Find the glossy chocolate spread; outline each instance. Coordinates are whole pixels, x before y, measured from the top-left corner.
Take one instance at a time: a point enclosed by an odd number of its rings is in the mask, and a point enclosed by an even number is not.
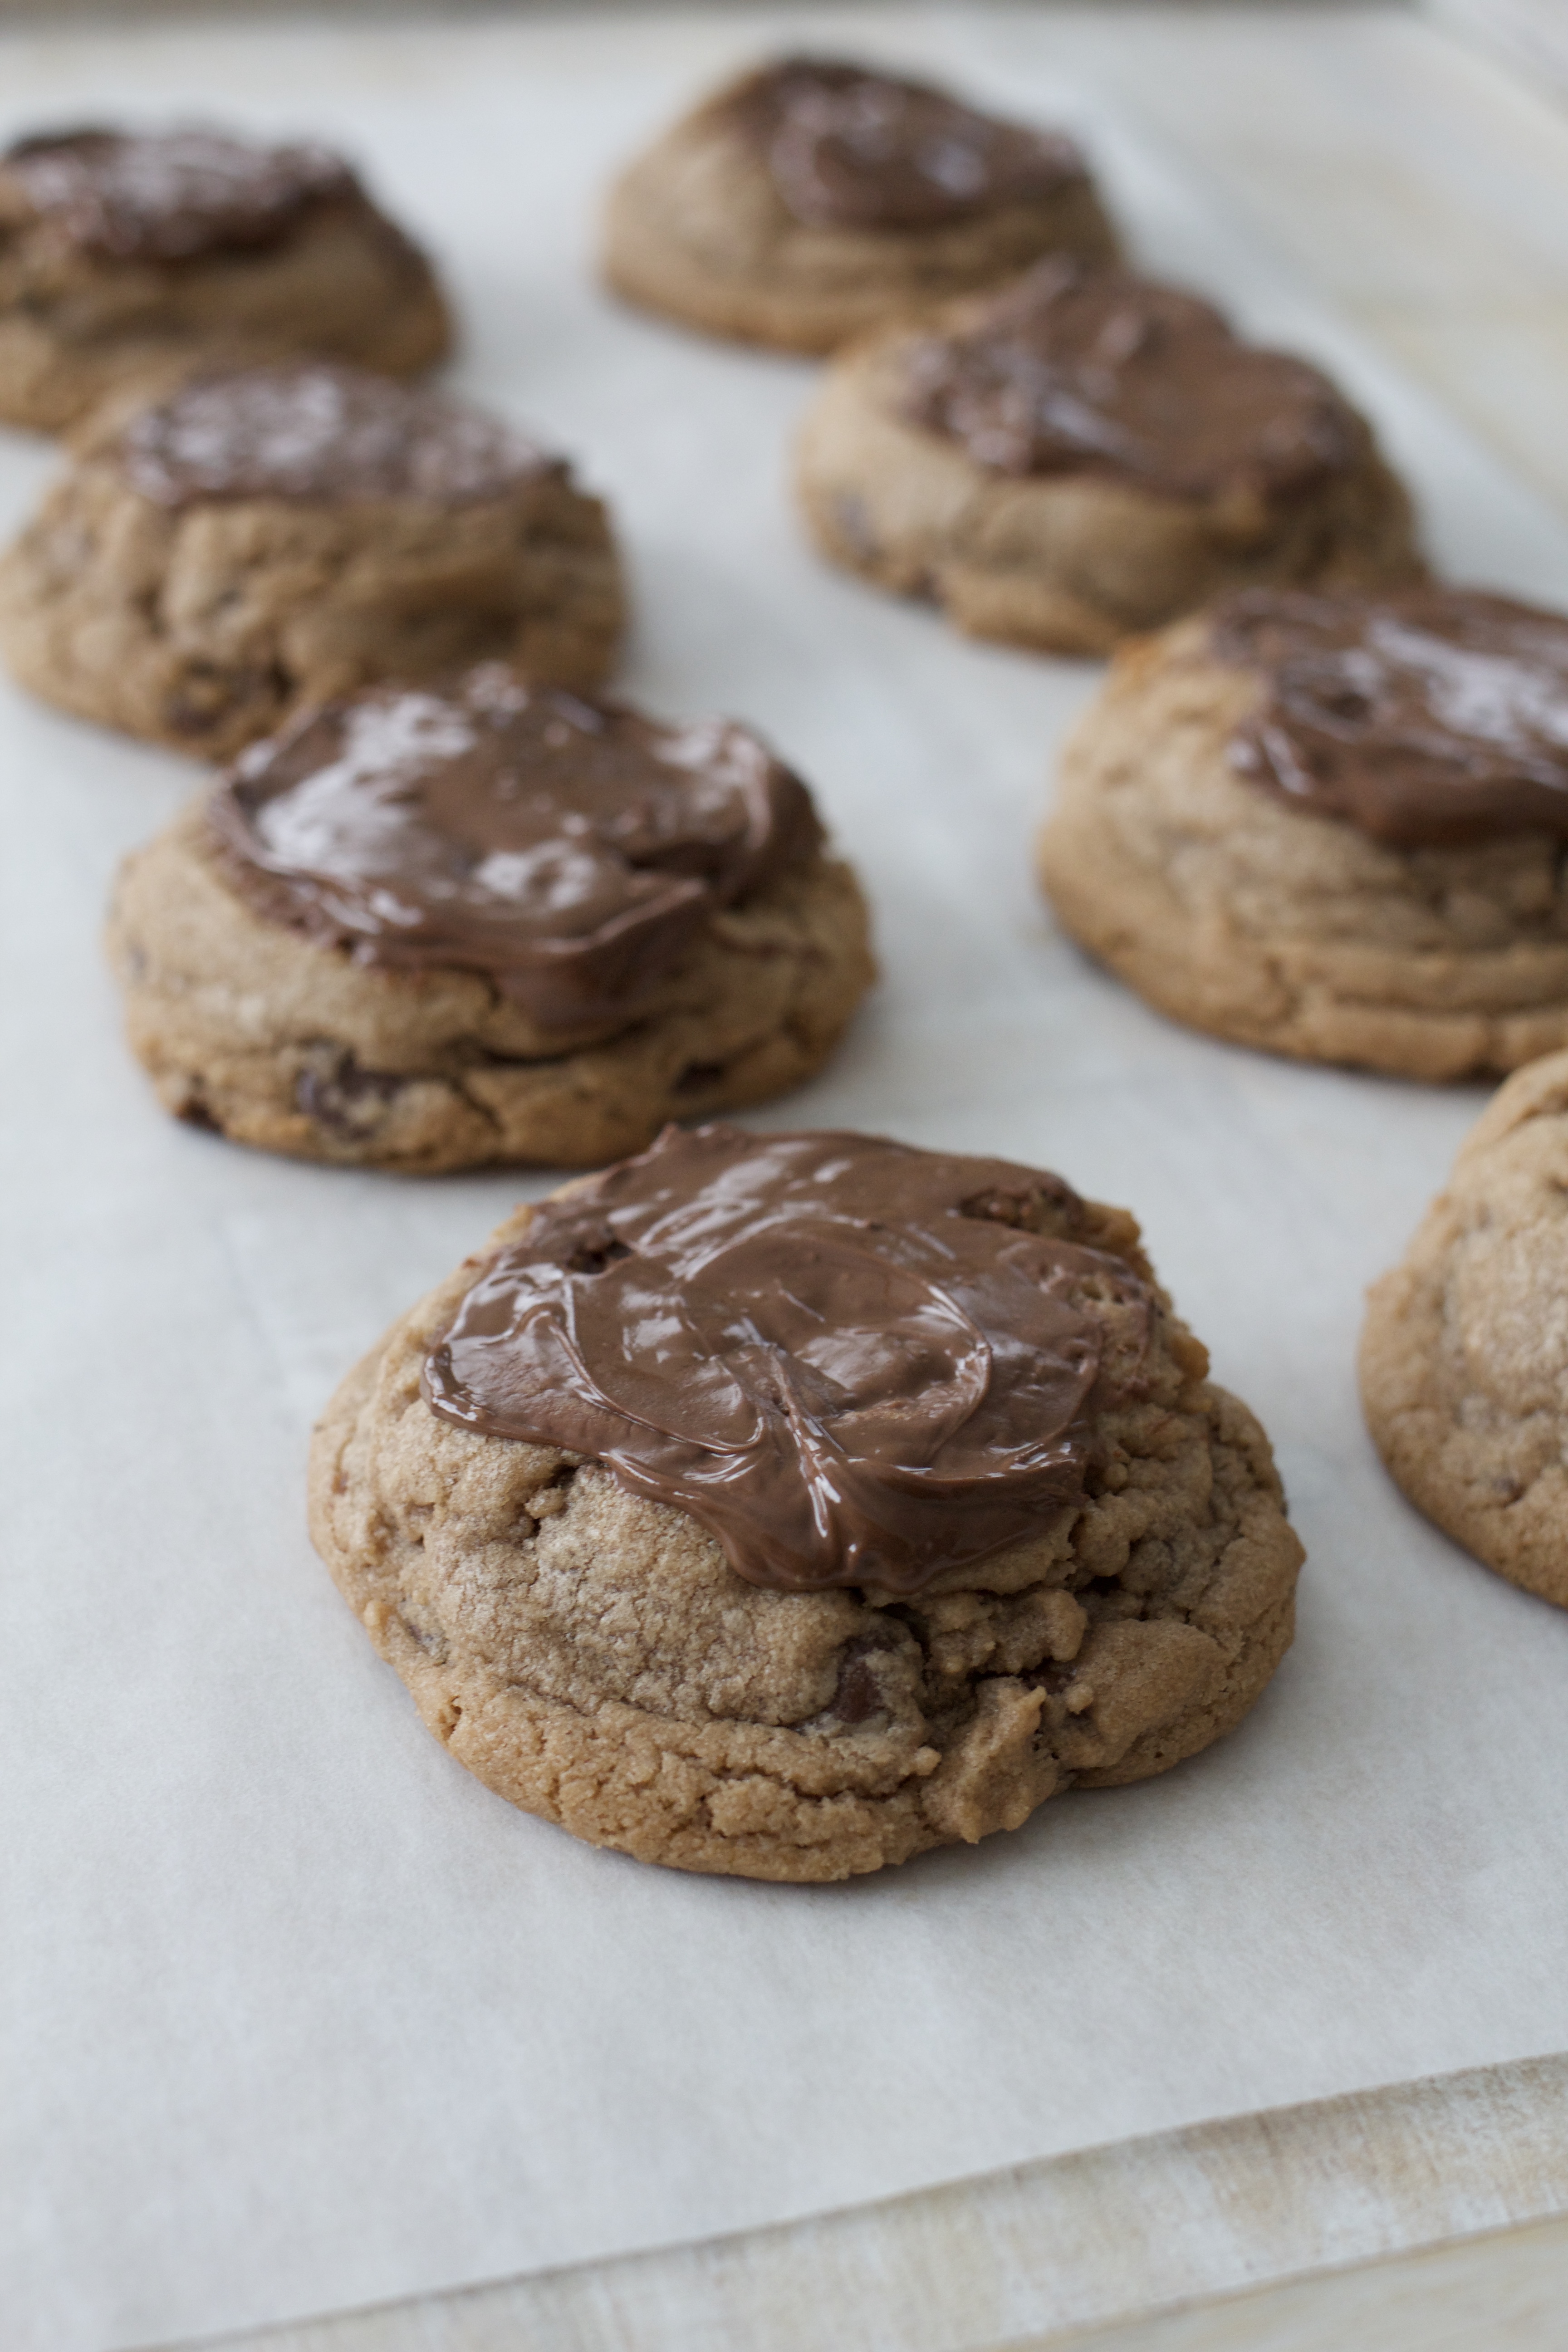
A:
[[[1092,474],[1127,480],[1160,494],[1192,500],[1247,490],[1267,499],[1288,499],[1362,460],[1369,443],[1366,426],[1323,375],[1301,360],[1239,341],[1217,310],[1181,289],[1056,257],[1038,265],[1005,291],[971,307],[970,323],[951,333],[913,336],[900,352],[901,412],[910,421],[958,441],[977,464],[1011,476]]]
[[[1071,1238],[1087,1229],[1082,1206],[1059,1178],[999,1160],[934,1153],[851,1133],[753,1135],[716,1125],[666,1132],[649,1151],[539,1207],[524,1235],[486,1266],[424,1367],[424,1393],[435,1412],[478,1433],[554,1444],[603,1463],[634,1491],[687,1512],[715,1535],[735,1570],[752,1583],[789,1590],[870,1585],[906,1593],[1031,1536],[1081,1496],[1099,1412],[1140,1392],[1152,1301],[1125,1261]]]
[[[1568,616],[1477,591],[1427,587],[1373,597],[1254,589],[1228,597],[1214,613],[1208,644],[1218,659],[1258,672],[1266,683],[1266,698],[1228,746],[1232,767],[1300,808],[1349,822],[1377,841],[1402,847],[1457,845],[1534,830],[1568,839]]]
[[[400,497],[454,506],[491,499],[559,464],[508,425],[448,398],[338,362],[300,359],[203,376],[134,416],[120,436],[117,462],[139,494],[168,508],[218,499],[263,499],[337,502]]]
[[[679,727],[559,691],[526,688],[500,666],[483,666],[444,692],[382,686],[325,709],[245,753],[209,803],[208,823],[226,879],[258,914],[373,966],[479,971],[544,1027],[568,1028],[634,1018],[715,910],[742,898],[817,848],[821,836],[805,785],[745,729],[720,720]]]
[[[1086,174],[1082,154],[1068,137],[978,113],[935,89],[837,61],[795,57],[761,71],[719,102],[718,112],[741,125],[765,159],[776,191],[786,209],[805,226],[887,230],[937,228],[978,214],[1047,197]]]
[[[145,135],[88,127],[31,137],[14,144],[0,161],[36,213],[72,246],[109,258],[168,262],[214,252],[267,247],[285,236],[308,207],[326,199],[363,198],[354,176],[342,159],[314,143],[266,147],[198,127]]]

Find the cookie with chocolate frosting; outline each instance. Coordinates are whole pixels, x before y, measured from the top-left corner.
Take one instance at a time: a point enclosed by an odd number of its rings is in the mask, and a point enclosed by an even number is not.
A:
[[[940,89],[853,63],[796,55],[747,74],[707,100],[632,165],[610,194],[605,227],[603,272],[613,289],[643,307],[714,334],[815,354],[875,324],[1011,277],[1047,253],[1065,252],[1102,262],[1115,257],[1115,239],[1077,144],[1062,133],[980,113]]]
[[[93,436],[0,564],[0,650],[18,681],[67,710],[194,753],[224,758],[283,724],[299,709],[381,677],[426,678],[473,661],[501,658],[537,679],[591,688],[610,670],[624,624],[620,570],[603,504],[577,488],[568,465],[508,425],[450,398],[331,362],[293,361],[202,376]]]
[[[1370,1290],[1360,1354],[1361,1386],[1368,1426],[1389,1473],[1415,1507],[1489,1569],[1559,1606],[1568,1607],[1568,1329],[1562,1306],[1568,1288],[1568,1051],[1558,1051],[1515,1073],[1499,1091],[1462,1144],[1447,1187],[1428,1210],[1400,1265]]]
[[[1426,586],[1376,597],[1252,589],[1122,654],[1064,751],[1056,804],[1040,842],[1044,885],[1068,930],[1162,1012],[1225,1037],[1293,1055],[1437,1080],[1506,1070],[1568,1044],[1568,616],[1477,591]]]
[[[199,126],[150,134],[89,127],[33,134],[0,154],[0,421],[50,431],[70,427],[130,383],[166,383],[215,356],[261,360],[304,351],[344,358],[394,376],[413,375],[443,357],[452,341],[449,316],[428,260],[375,205],[344,160],[315,143],[266,145]]]
[[[1206,1357],[1152,1276],[1129,1214],[1079,1199],[1060,1178],[1002,1160],[933,1152],[851,1133],[751,1135],[721,1126],[665,1133],[648,1153],[526,1208],[399,1323],[342,1384],[316,1432],[311,1464],[311,1532],[338,1585],[450,1752],[501,1796],[591,1842],[689,1871],[828,1882],[1013,1827],[1061,1790],[1128,1783],[1170,1768],[1231,1729],[1258,1698],[1289,1643],[1300,1552],[1263,1432],[1246,1408],[1206,1379]]]
[[[109,929],[132,1046],[174,1115],[246,1143],[327,1161],[427,1172],[491,1163],[588,1164],[645,1145],[667,1119],[768,1099],[810,1076],[826,1057],[872,976],[865,908],[851,871],[827,854],[807,787],[748,730],[727,722],[661,724],[628,709],[522,684],[500,666],[483,666],[438,689],[383,686],[310,715],[247,753],[225,781],[121,869]]]
[[[1408,498],[1378,453],[1370,427],[1323,374],[1300,359],[1242,342],[1213,305],[1172,287],[1058,258],[1042,264],[1004,292],[954,304],[923,325],[893,327],[864,339],[836,359],[799,436],[797,487],[810,531],[827,559],[892,592],[933,599],[965,633],[1053,652],[1104,654],[1126,635],[1166,623],[1232,584],[1257,581],[1370,587],[1420,576]]]

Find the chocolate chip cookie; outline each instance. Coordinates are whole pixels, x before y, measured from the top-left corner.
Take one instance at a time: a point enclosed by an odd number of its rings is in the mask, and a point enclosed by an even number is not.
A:
[[[1360,1349],[1362,1391],[1369,1428],[1390,1473],[1413,1504],[1486,1565],[1531,1591],[1568,1608],[1568,1052],[1557,1052],[1517,1072],[1499,1091],[1458,1152],[1447,1187],[1432,1204],[1400,1265],[1373,1286]]]
[[[685,1869],[778,1880],[833,1881],[1021,1823],[1049,1797],[1159,1773],[1226,1733],[1257,1700],[1289,1643],[1300,1558],[1265,1436],[1247,1409],[1206,1380],[1206,1358],[1152,1276],[1130,1215],[1079,1199],[1059,1178],[1004,1161],[930,1152],[851,1133],[750,1135],[719,1126],[667,1132],[648,1153],[513,1214],[477,1256],[405,1316],[342,1384],[316,1433],[311,1465],[311,1531],[341,1590],[450,1752],[501,1796],[593,1843]]]
[[[825,1061],[872,977],[865,907],[850,869],[827,855],[807,787],[747,730],[721,720],[681,727],[520,682],[502,667],[483,666],[439,691],[381,687],[314,714],[248,752],[225,782],[121,869],[109,929],[132,1046],[174,1115],[246,1143],[331,1162],[427,1171],[508,1161],[577,1166],[642,1147],[668,1118],[764,1100],[805,1080]]]
[[[265,145],[200,127],[147,134],[92,126],[26,137],[0,155],[0,421],[52,432],[74,425],[107,397],[141,380],[160,387],[216,357],[263,360],[302,351],[340,357],[394,376],[412,375],[443,357],[452,341],[448,312],[427,259],[372,201],[345,161],[317,144]]]
[[[981,114],[939,89],[849,62],[795,56],[748,74],[704,102],[630,167],[609,198],[603,270],[611,288],[639,305],[712,333],[811,354],[828,351],[860,331],[947,298],[1003,281],[1047,253],[1066,252],[1100,262],[1115,257],[1115,238],[1078,146],[1062,133]]]
[[[223,758],[284,724],[295,711],[381,677],[426,678],[471,661],[501,657],[531,677],[592,688],[612,667],[625,618],[619,565],[603,504],[576,487],[568,466],[507,425],[452,399],[331,362],[294,361],[196,379],[88,445],[0,563],[0,650],[18,681],[68,711],[195,753]]]
[[[1372,598],[1255,589],[1122,654],[1063,754],[1057,803],[1040,841],[1043,883],[1068,932],[1163,1013],[1228,1039],[1294,1055],[1435,1080],[1508,1069],[1568,1043],[1568,618],[1493,594],[1431,587]]]
[[[1370,587],[1420,576],[1409,499],[1378,452],[1370,426],[1319,371],[1295,357],[1240,341],[1214,306],[1171,287],[1057,258],[1001,292],[952,305],[924,324],[892,327],[861,340],[836,359],[799,436],[797,488],[810,532],[827,559],[886,589],[931,599],[965,633],[1047,651],[1102,655],[1127,635],[1167,623],[1235,583],[1268,582]]]

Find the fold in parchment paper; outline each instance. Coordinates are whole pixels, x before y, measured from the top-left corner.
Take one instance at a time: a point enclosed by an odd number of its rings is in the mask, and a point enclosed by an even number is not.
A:
[[[616,505],[641,616],[625,684],[672,715],[727,709],[762,726],[807,776],[874,896],[886,981],[833,1069],[775,1121],[843,1123],[1045,1164],[1139,1214],[1181,1306],[1274,1435],[1309,1557],[1297,1649],[1239,1734],[1158,1783],[1053,1802],[1020,1833],[825,1891],[684,1879],[587,1849],[494,1800],[441,1752],[329,1585],[302,1532],[302,1460],[311,1413],[383,1327],[543,1179],[401,1181],[269,1161],[168,1122],[122,1052],[96,936],[110,869],[198,781],[183,765],[0,695],[10,1140],[5,1318],[5,1975],[0,2298],[8,2352],[94,2352],[716,2232],[1167,2125],[1568,2044],[1568,1889],[1561,1792],[1568,1747],[1568,1621],[1473,1567],[1415,1517],[1381,1476],[1359,1422],[1351,1365],[1363,1283],[1395,1257],[1481,1097],[1280,1065],[1166,1026],[1055,937],[1026,866],[1055,742],[1093,687],[1093,670],[980,647],[816,566],[787,510],[785,449],[813,369],[705,342],[612,308],[586,271],[594,197],[613,164],[763,36],[731,15],[701,22],[118,37],[7,46],[3,126],[110,117],[226,117],[339,139],[441,257],[468,321],[462,386],[559,440]],[[876,13],[870,31],[813,9],[812,42],[877,48],[1086,137],[1139,254],[1337,371],[1415,478],[1443,562],[1489,583],[1568,601],[1568,536],[1291,289],[1134,131],[1051,73],[1048,12]],[[0,438],[0,507],[19,520],[51,463],[38,444]]]

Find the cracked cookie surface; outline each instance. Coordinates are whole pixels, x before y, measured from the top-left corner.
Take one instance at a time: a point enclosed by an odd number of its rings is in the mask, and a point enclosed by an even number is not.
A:
[[[1055,806],[1040,837],[1040,876],[1068,932],[1159,1011],[1221,1037],[1290,1055],[1437,1081],[1512,1067],[1568,1043],[1568,890],[1561,845],[1540,834],[1520,834],[1462,846],[1401,848],[1380,843],[1350,824],[1296,810],[1232,769],[1226,750],[1267,692],[1260,678],[1212,658],[1205,621],[1194,620],[1125,650],[1063,752]]]
[[[200,382],[90,437],[0,563],[0,647],[16,680],[45,699],[77,715],[201,757],[223,759],[285,724],[295,712],[379,678],[425,679],[471,661],[503,660],[533,678],[583,689],[601,682],[613,664],[626,618],[619,563],[603,503],[576,488],[565,465],[515,441],[519,462],[477,492],[419,494],[416,479],[383,488],[350,482],[342,495],[289,478],[290,435],[305,436],[317,394],[340,394],[345,425],[333,457],[353,459],[354,405],[402,412],[412,442],[453,426],[506,436],[478,413],[344,369],[304,364]],[[213,491],[186,481],[161,497],[162,471],[148,463],[156,425],[233,389],[240,402],[271,381],[288,386],[299,415],[269,436],[265,454],[278,457],[279,486],[268,495],[260,467],[250,480]],[[186,441],[198,446],[210,421],[199,415]]]
[[[433,1413],[421,1394],[421,1369],[484,1263],[475,1257],[412,1311],[344,1381],[316,1431],[311,1461],[311,1533],[340,1589],[450,1753],[501,1796],[591,1842],[682,1869],[786,1881],[834,1881],[1020,1823],[1061,1790],[1126,1783],[1168,1769],[1229,1730],[1257,1699],[1289,1643],[1300,1553],[1263,1431],[1243,1405],[1207,1381],[1205,1353],[1161,1299],[1144,1395],[1102,1416],[1086,1499],[1047,1514],[1038,1534],[900,1599],[868,1589],[776,1591],[741,1580],[712,1537],[685,1512],[636,1495],[603,1467],[550,1446],[475,1433]],[[1148,1273],[1130,1217],[1080,1202],[1072,1235]],[[492,1237],[491,1251],[521,1238],[534,1213],[522,1208]]]
[[[129,1042],[174,1115],[260,1148],[327,1161],[432,1172],[488,1164],[584,1165],[641,1149],[666,1121],[764,1100],[805,1081],[824,1063],[873,977],[865,905],[849,867],[820,854],[714,919],[637,1021],[576,1034],[543,1029],[481,972],[451,968],[414,971],[368,967],[254,913],[222,870],[200,801],[121,868],[109,920],[109,953],[123,990]]]
[[[1490,1569],[1562,1607],[1568,1603],[1568,1053],[1560,1051],[1518,1072],[1501,1087],[1459,1150],[1448,1184],[1429,1209],[1400,1265],[1371,1287],[1359,1360],[1368,1428],[1391,1475],[1415,1507]]]

